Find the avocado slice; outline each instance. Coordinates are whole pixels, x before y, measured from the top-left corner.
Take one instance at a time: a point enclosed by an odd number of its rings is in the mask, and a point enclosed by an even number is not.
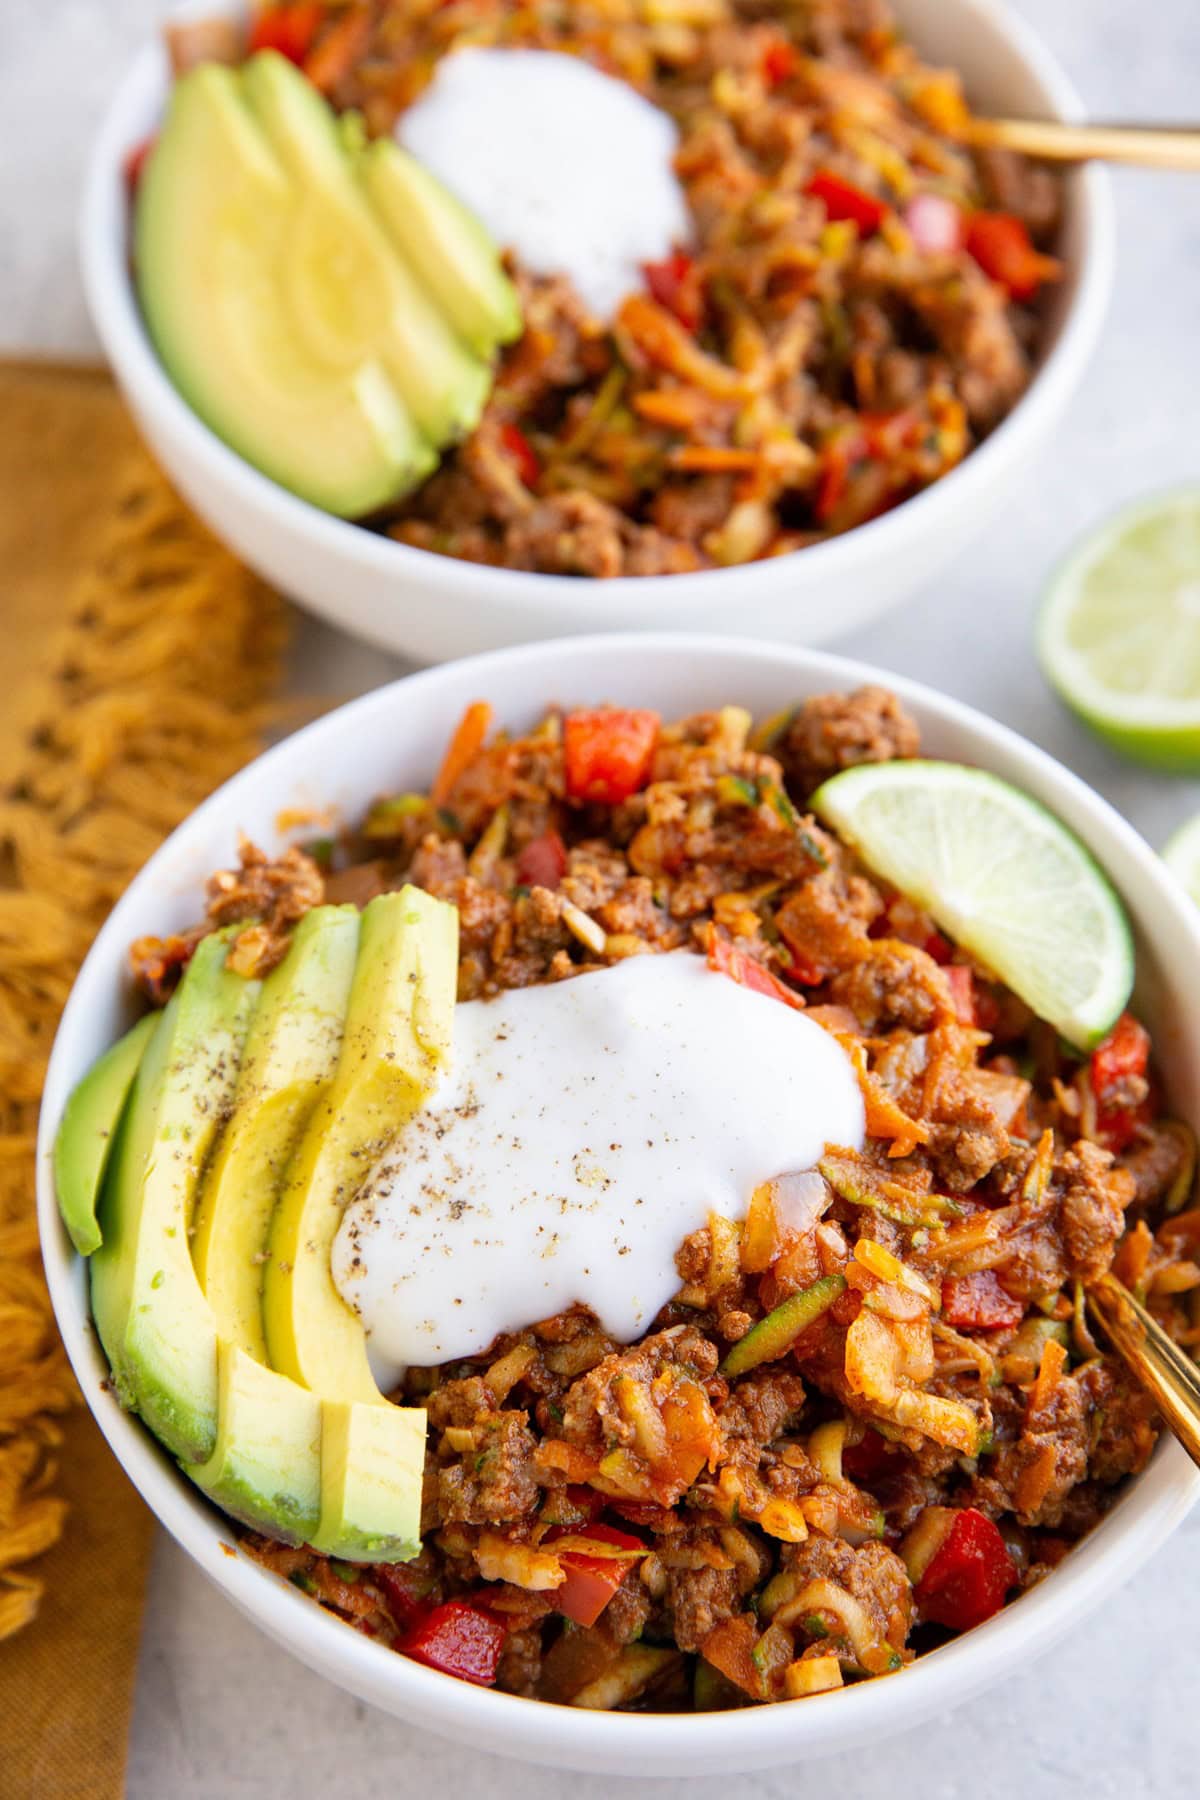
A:
[[[490,365],[461,342],[390,241],[357,182],[333,111],[296,67],[278,52],[264,51],[250,58],[239,72],[243,96],[291,179],[297,197],[295,222],[280,273],[288,306],[307,344],[333,366],[353,359],[368,344],[402,395],[419,430],[439,448],[471,430],[478,421],[493,383]]]
[[[163,1443],[184,1461],[201,1461],[211,1453],[216,1437],[217,1389],[216,1343],[211,1311],[195,1280],[187,1234],[201,1172],[234,1091],[243,1043],[261,985],[227,969],[228,932],[202,939],[146,1048],[114,1148],[100,1208],[102,1242],[90,1261],[93,1315],[123,1403],[136,1409]]]
[[[297,924],[286,958],[266,979],[246,1039],[229,1122],[205,1174],[196,1208],[192,1255],[199,1282],[215,1314],[219,1333],[260,1363],[269,1361],[262,1324],[262,1269],[273,1210],[290,1157],[312,1108],[336,1072],[359,935],[359,914],[354,906],[321,906],[309,911]]]
[[[368,1171],[371,1162],[426,1098],[450,1052],[457,973],[457,911],[411,885],[398,892],[378,896],[364,911],[340,1060],[334,1082],[314,1111],[293,1160],[272,1222],[263,1289],[263,1318],[270,1361],[275,1368],[330,1400],[376,1402],[381,1399],[369,1367],[362,1324],[334,1287],[330,1266],[331,1246],[345,1206]]]
[[[248,1526],[288,1543],[310,1543],[320,1521],[323,1459],[321,1404],[312,1393],[257,1362],[234,1342],[217,1339],[218,1427],[212,1454],[204,1464],[187,1466],[187,1473],[222,1509]],[[410,1504],[406,1495],[398,1513],[407,1518]]]
[[[142,1026],[143,1054],[110,1156],[101,1201],[102,1240],[91,1261],[93,1312],[123,1403],[137,1410],[200,1488],[231,1516],[286,1543],[311,1543],[344,1558],[395,1562],[417,1551],[425,1420],[422,1410],[392,1407],[372,1385],[365,1402],[328,1398],[262,1364],[223,1328],[201,1287],[189,1244],[191,1206],[210,1154],[214,1179],[206,1187],[209,1273],[224,1269],[222,1241],[240,1229],[262,1233],[265,1208],[280,1183],[281,1160],[336,1064],[351,979],[399,979],[399,959],[385,955],[386,929],[430,907],[449,917],[450,973],[453,981],[456,913],[423,894],[405,908],[382,908],[372,917],[365,977],[355,956],[360,924],[354,908],[316,908],[297,928],[289,956],[265,983],[245,980],[225,967],[230,932],[203,939],[167,1009]],[[450,1031],[432,990],[448,980],[440,967],[426,995],[421,955],[408,954],[400,996],[416,1058],[445,1056]],[[370,994],[360,984],[355,1024],[361,1036],[370,1009]],[[238,1179],[267,1190],[238,1197]],[[376,1080],[376,1100],[383,1105],[389,1084]],[[344,1306],[344,1316],[362,1340],[362,1327]],[[377,1034],[385,1056],[392,1045],[385,1029]],[[382,991],[385,1008],[398,996]]]
[[[391,291],[366,233],[350,233],[343,247],[341,211],[325,204],[323,190],[304,191],[248,107],[237,71],[206,63],[176,83],[165,125],[139,184],[135,221],[135,275],[146,324],[168,374],[195,411],[216,433],[264,473],[321,508],[350,518],[370,513],[419,485],[438,461],[371,336],[380,323],[355,296]],[[345,278],[343,255],[354,257]],[[470,404],[456,415],[466,424]]]
[[[495,244],[476,218],[431,172],[390,138],[380,138],[363,151],[356,168],[368,200],[403,258],[410,264],[461,338],[481,357],[491,358],[498,346],[516,340],[523,327],[517,291],[503,271]]]
[[[147,1014],[96,1062],[68,1099],[55,1139],[53,1154],[53,1171],[60,1212],[75,1249],[86,1258],[102,1243],[96,1208],[112,1143],[150,1036],[157,1027],[159,1013]]]
[[[420,1408],[327,1400],[322,1403],[321,1508],[315,1535],[310,1540],[315,1548],[348,1561],[404,1561],[419,1553],[426,1414]]]

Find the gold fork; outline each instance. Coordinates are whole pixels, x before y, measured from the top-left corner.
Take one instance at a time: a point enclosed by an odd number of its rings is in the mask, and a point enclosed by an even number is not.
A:
[[[1118,1353],[1153,1397],[1165,1421],[1196,1464],[1200,1467],[1200,1368],[1166,1333],[1122,1283],[1109,1272],[1087,1290],[1090,1309]]]
[[[1060,162],[1100,160],[1145,167],[1200,172],[1200,130],[1195,127],[1085,124],[1017,119],[970,118],[965,131],[966,141],[976,148],[994,147],[1008,149],[1033,157]]]

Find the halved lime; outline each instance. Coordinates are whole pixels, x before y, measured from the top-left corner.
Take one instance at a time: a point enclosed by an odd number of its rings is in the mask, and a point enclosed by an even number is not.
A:
[[[1120,899],[1087,850],[1066,827],[1034,800],[998,777],[958,764],[917,759],[853,767],[822,784],[810,805],[861,857],[867,866],[928,911],[940,927],[1077,1047],[1086,1050],[1105,1036],[1123,1010],[1133,985],[1134,959],[1130,927]]]
[[[1162,852],[1164,860],[1195,902],[1200,906],[1200,814],[1178,829],[1168,841]]]
[[[1078,545],[1052,578],[1037,628],[1038,653],[1045,674],[1067,704],[1112,747],[1152,766],[1183,773],[1200,772],[1200,489],[1195,487],[1148,499],[1122,511]]]

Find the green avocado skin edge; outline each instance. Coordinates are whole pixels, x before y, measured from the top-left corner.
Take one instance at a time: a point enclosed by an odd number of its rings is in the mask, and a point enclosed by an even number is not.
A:
[[[113,1144],[148,1041],[161,1014],[148,1013],[99,1059],[68,1099],[56,1136],[53,1151],[53,1171],[60,1212],[73,1245],[79,1254],[87,1258],[101,1246],[102,1236],[97,1214],[99,1199]]]

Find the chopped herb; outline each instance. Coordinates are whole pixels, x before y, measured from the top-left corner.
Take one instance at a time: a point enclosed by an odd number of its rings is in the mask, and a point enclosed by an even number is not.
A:
[[[816,1614],[809,1614],[802,1619],[803,1627],[810,1637],[817,1638],[827,1638],[830,1634],[828,1628],[820,1616]]]

